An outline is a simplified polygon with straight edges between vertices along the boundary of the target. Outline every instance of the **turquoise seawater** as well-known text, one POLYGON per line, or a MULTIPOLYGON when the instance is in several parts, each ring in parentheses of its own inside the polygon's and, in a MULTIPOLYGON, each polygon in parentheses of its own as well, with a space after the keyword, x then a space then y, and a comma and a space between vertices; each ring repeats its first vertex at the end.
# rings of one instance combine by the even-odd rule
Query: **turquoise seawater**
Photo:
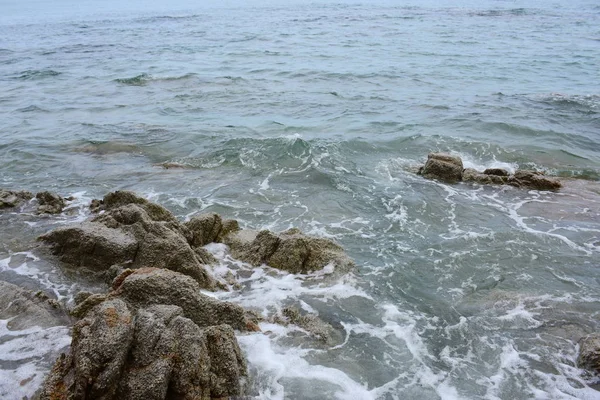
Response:
MULTIPOLYGON (((64 302, 86 285, 37 252, 35 237, 50 229, 87 218, 86 202, 115 189, 133 190, 166 206, 183 220, 196 212, 217 212, 248 227, 281 230, 294 226, 308 233, 337 239, 359 266, 355 274, 336 280, 314 276, 294 276, 236 263, 222 246, 209 247, 220 259, 216 275, 232 268, 244 289, 217 295, 269 315, 290 304, 315 313, 334 327, 339 337, 329 346, 309 338, 301 330, 263 323, 264 334, 240 335, 239 340, 248 359, 257 399, 600 399, 596 377, 576 368, 577 339, 600 329, 600 5, 594 1, 481 0, 469 1, 304 2, 300 1, 154 2, 0 0, 0 188, 51 191, 77 197, 65 215, 47 218, 8 212, 0 213, 0 279, 55 292, 64 302), (422 179, 413 172, 432 150, 458 153, 469 167, 536 168, 567 179, 563 191, 552 193, 465 184, 448 185, 422 179)), ((17 399, 33 394, 59 351, 69 342, 67 328, 10 332, 0 325, 0 397, 17 399)))

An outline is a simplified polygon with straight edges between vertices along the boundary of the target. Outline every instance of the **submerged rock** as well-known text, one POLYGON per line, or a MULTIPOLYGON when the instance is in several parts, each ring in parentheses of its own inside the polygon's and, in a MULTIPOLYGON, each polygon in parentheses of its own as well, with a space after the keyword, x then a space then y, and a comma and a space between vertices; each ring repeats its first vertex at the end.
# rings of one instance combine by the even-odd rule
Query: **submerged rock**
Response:
POLYGON ((303 234, 300 230, 294 228, 278 234, 265 230, 259 232, 251 230, 242 230, 231 233, 224 238, 224 242, 229 246, 233 256, 256 266, 263 264, 276 268, 294 273, 307 273, 321 269, 330 264, 334 265, 337 272, 345 272, 354 267, 354 263, 345 253, 341 247, 330 239, 312 237, 303 234))
POLYGON ((577 364, 580 368, 584 368, 596 373, 600 373, 600 334, 596 333, 583 337, 579 342, 580 349, 577 364))
POLYGON ((461 157, 454 156, 444 153, 429 153, 428 159, 421 172, 424 177, 430 179, 435 179, 451 183, 458 182, 462 180, 463 165, 461 157))
POLYGON ((47 191, 36 193, 36 198, 38 201, 38 206, 36 212, 39 214, 56 214, 61 213, 66 205, 65 199, 54 193, 47 191))
POLYGON ((210 258, 205 254, 193 250, 189 243, 194 237, 188 228, 179 223, 169 211, 130 192, 121 191, 107 194, 99 205, 104 212, 78 225, 60 228, 41 236, 40 240, 50 244, 55 254, 64 262, 77 267, 84 267, 96 272, 107 271, 115 264, 126 264, 131 268, 150 266, 169 269, 183 273, 195 279, 204 288, 214 291, 216 284, 214 280, 203 267, 203 263, 210 258))
POLYGON ((232 328, 243 330, 254 329, 254 325, 246 320, 244 309, 230 303, 222 302, 201 294, 199 285, 187 276, 164 269, 147 268, 134 271, 128 270, 115 280, 112 291, 103 299, 88 297, 77 307, 82 307, 81 320, 74 325, 71 352, 59 358, 38 395, 39 399, 73 398, 98 399, 211 399, 243 395, 246 387, 247 367, 232 328))
POLYGON ((0 189, 0 209, 5 208, 9 208, 18 206, 29 200, 33 198, 33 193, 26 191, 12 191, 0 189))
POLYGON ((7 324, 8 329, 15 330, 23 330, 34 326, 49 327, 69 324, 69 320, 68 316, 62 307, 57 301, 41 291, 37 292, 31 292, 11 283, 0 281, 0 319, 10 319, 7 324))

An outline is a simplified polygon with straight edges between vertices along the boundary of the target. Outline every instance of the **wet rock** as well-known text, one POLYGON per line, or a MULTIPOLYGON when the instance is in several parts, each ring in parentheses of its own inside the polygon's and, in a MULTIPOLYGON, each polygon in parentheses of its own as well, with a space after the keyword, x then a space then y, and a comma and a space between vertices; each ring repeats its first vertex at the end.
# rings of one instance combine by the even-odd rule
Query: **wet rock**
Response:
POLYGON ((508 181, 508 177, 500 175, 482 173, 474 169, 468 168, 463 170, 462 180, 466 182, 473 182, 483 184, 506 184, 508 181))
POLYGON ((302 314, 299 309, 292 307, 286 307, 282 310, 282 314, 287 321, 283 321, 289 323, 299 326, 318 338, 320 340, 324 342, 328 342, 332 339, 333 328, 328 324, 321 320, 318 316, 311 314, 302 314))
POLYGON ((36 193, 36 198, 38 201, 38 206, 36 212, 39 214, 56 214, 61 213, 64 208, 66 204, 65 200, 60 196, 54 193, 47 191, 36 193))
POLYGON ((330 239, 318 238, 305 235, 298 229, 292 229, 278 234, 265 230, 258 232, 250 230, 241 230, 225 236, 224 241, 230 248, 233 256, 241 260, 257 266, 263 264, 294 273, 307 273, 321 269, 329 264, 334 265, 337 272, 345 272, 354 267, 354 263, 344 252, 342 248, 330 239))
POLYGON ((489 168, 484 170, 483 174, 496 176, 507 177, 509 176, 509 172, 507 170, 500 168, 489 168))
POLYGON ((583 337, 579 342, 580 349, 577 364, 580 368, 587 369, 596 373, 600 373, 600 334, 596 333, 583 337))
MULTIPOLYGON (((169 270, 147 268, 149 269, 128 270, 115 280, 114 290, 87 309, 82 315, 83 319, 75 324, 70 354, 59 358, 38 395, 39 399, 73 398, 98 399, 206 399, 227 398, 245 394, 247 367, 231 325, 247 330, 243 309, 232 304, 219 301, 201 294, 199 285, 189 277, 169 270)), ((92 295, 79 304, 91 303, 92 295)))
POLYGON ((45 328, 49 327, 69 324, 69 319, 66 313, 60 304, 55 300, 43 292, 33 292, 23 289, 16 285, 4 281, 0 281, 0 319, 10 319, 7 324, 7 327, 12 330, 20 330, 36 326, 44 327, 45 328))
POLYGON ((460 157, 450 155, 443 153, 429 153, 428 159, 421 172, 424 177, 430 179, 435 179, 446 182, 454 183, 462 180, 463 163, 460 157))
POLYGON ((561 188, 561 183, 555 179, 546 177, 543 173, 529 170, 517 170, 514 175, 509 178, 508 183, 509 184, 516 187, 537 190, 557 190, 561 188))
POLYGON ((187 222, 185 224, 192 234, 192 239, 190 244, 195 247, 202 246, 216 241, 222 229, 223 225, 221 217, 215 213, 211 213, 209 214, 202 214, 194 216, 187 222))
POLYGON ((131 269, 149 266, 174 270, 190 276, 200 283, 203 288, 214 290, 216 285, 214 280, 203 267, 203 263, 212 260, 207 255, 193 250, 188 243, 194 237, 188 228, 180 224, 170 212, 162 207, 137 196, 131 192, 121 191, 107 194, 100 204, 104 211, 91 219, 75 226, 59 228, 39 238, 51 245, 55 254, 64 262, 77 267, 84 267, 93 271, 108 271, 111 266, 127 264, 131 269))
POLYGON ((9 208, 18 206, 29 200, 33 198, 33 193, 26 191, 12 191, 0 189, 0 209, 5 208, 9 208))

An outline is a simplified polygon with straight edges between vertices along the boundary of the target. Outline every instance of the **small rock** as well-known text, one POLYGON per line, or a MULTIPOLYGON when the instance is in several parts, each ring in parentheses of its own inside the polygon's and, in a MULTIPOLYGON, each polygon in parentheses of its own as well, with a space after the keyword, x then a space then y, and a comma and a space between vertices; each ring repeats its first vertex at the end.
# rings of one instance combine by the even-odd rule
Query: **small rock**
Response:
POLYGON ((330 239, 313 237, 305 235, 298 229, 291 229, 278 234, 265 230, 258 232, 250 230, 241 230, 227 235, 224 239, 225 243, 229 246, 233 256, 251 264, 257 266, 264 264, 294 273, 307 273, 321 269, 329 264, 334 264, 337 272, 346 272, 354 267, 354 263, 344 252, 342 248, 330 239))
POLYGON ((528 170, 517 170, 514 175, 509 178, 508 184, 516 187, 537 190, 546 190, 551 191, 560 189, 562 186, 558 180, 544 176, 544 174, 540 172, 528 170))
POLYGON ((507 177, 509 176, 509 172, 507 170, 500 168, 489 168, 485 170, 484 171, 483 173, 487 175, 491 175, 498 176, 507 177))
POLYGON ((463 163, 460 157, 450 155, 443 153, 429 153, 427 162, 420 173, 426 178, 431 179, 435 179, 446 182, 454 183, 462 180, 463 163))
POLYGON ((463 171, 462 179, 466 182, 474 182, 482 184, 506 184, 508 181, 508 177, 503 176, 499 175, 481 173, 475 169, 467 168, 463 171))
POLYGON ((14 191, 4 190, 0 189, 0 209, 5 208, 9 208, 18 206, 27 201, 33 198, 33 193, 26 191, 14 191))
POLYGON ((36 193, 36 198, 38 201, 37 214, 56 214, 61 213, 66 205, 65 199, 54 193, 47 191, 36 193))

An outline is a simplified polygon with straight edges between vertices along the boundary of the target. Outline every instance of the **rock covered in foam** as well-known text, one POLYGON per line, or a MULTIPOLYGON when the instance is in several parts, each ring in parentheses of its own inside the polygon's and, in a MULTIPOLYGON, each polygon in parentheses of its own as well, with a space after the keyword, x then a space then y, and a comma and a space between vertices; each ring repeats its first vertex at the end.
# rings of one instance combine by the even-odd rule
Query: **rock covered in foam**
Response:
POLYGON ((243 395, 246 387, 247 366, 232 329, 255 330, 256 326, 245 318, 245 310, 233 304, 218 301, 200 293, 200 286, 189 277, 169 270, 148 268, 136 270, 128 270, 115 280, 112 291, 101 299, 90 296, 78 305, 82 319, 74 325, 71 352, 59 358, 38 395, 38 399, 75 398, 98 399, 210 399, 243 395))

